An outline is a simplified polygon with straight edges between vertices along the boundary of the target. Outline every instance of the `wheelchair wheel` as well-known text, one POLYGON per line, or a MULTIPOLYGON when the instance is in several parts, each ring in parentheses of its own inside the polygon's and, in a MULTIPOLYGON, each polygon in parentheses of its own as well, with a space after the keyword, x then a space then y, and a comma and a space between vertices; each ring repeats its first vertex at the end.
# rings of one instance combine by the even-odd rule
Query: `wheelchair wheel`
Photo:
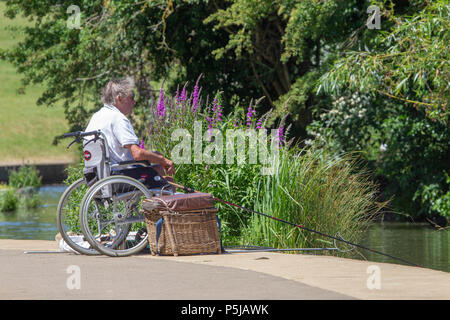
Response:
POLYGON ((75 242, 74 239, 78 237, 81 238, 82 234, 79 218, 79 208, 81 200, 85 193, 87 188, 84 179, 81 178, 68 187, 62 195, 58 204, 56 214, 58 230, 65 242, 74 250, 79 253, 89 255, 93 255, 100 254, 96 250, 86 246, 82 246, 83 242, 75 242))
POLYGON ((114 257, 117 256, 128 256, 139 252, 145 248, 148 244, 148 237, 144 215, 141 212, 143 200, 152 196, 146 187, 138 181, 130 177, 117 175, 108 177, 97 182, 87 191, 82 201, 80 208, 80 217, 81 229, 87 240, 93 248, 106 255, 114 257))

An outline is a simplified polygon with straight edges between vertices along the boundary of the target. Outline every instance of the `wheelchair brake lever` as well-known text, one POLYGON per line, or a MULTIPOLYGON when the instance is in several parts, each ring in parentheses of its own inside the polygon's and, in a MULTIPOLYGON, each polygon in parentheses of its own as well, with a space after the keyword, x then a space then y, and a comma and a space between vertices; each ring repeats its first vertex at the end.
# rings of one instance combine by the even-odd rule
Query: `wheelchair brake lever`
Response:
POLYGON ((94 142, 99 138, 95 137, 87 141, 84 145, 84 147, 89 144, 89 143, 94 142))
POLYGON ((79 142, 81 139, 81 137, 76 137, 67 147, 68 150, 71 146, 73 144, 76 142, 79 142))

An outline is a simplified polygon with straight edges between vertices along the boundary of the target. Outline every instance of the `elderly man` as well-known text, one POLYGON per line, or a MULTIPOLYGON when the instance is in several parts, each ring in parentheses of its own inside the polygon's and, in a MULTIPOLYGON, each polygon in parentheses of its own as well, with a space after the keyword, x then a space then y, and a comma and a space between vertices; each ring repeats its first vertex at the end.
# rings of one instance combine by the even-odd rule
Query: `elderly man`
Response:
POLYGON ((106 137, 107 143, 110 153, 110 159, 112 164, 131 160, 139 161, 146 160, 151 163, 158 164, 153 168, 163 177, 164 171, 169 175, 173 175, 174 171, 173 162, 157 152, 153 152, 139 148, 139 140, 135 133, 132 125, 127 117, 132 111, 135 104, 133 89, 133 81, 130 77, 125 79, 111 79, 102 92, 102 101, 104 105, 100 110, 93 115, 85 131, 101 130, 106 137))

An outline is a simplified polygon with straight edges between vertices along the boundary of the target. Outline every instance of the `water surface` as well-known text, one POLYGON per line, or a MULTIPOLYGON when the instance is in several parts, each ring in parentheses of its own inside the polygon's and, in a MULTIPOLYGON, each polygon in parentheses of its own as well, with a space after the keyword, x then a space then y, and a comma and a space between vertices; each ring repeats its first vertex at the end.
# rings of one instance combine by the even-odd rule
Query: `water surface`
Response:
MULTIPOLYGON (((392 222, 375 223, 371 226, 361 242, 361 244, 372 249, 386 253, 393 256, 401 258, 424 267, 450 272, 450 263, 449 228, 442 230, 436 230, 426 223, 410 223, 404 222, 398 223, 392 222)), ((396 260, 365 250, 359 250, 368 260, 373 261, 390 263, 405 264, 400 261, 396 260)))
POLYGON ((58 232, 56 222, 56 210, 59 198, 66 188, 64 185, 51 185, 49 186, 44 186, 39 189, 39 195, 41 199, 41 205, 36 209, 28 209, 20 207, 15 212, 0 212, 0 238, 5 239, 21 239, 44 240, 54 240, 55 236, 58 232))

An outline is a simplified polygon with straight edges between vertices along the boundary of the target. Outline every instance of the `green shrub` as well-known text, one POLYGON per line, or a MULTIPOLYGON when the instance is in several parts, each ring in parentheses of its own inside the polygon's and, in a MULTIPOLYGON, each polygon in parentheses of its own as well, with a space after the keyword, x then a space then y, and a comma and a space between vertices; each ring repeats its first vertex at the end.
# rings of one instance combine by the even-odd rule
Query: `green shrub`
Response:
POLYGON ((18 169, 9 171, 9 186, 13 188, 18 189, 26 187, 40 187, 42 178, 37 170, 35 166, 24 165, 18 169))
POLYGON ((41 184, 41 177, 34 166, 23 165, 18 169, 9 171, 8 191, 4 191, 2 196, 0 207, 0 211, 14 211, 19 205, 28 209, 37 208, 41 203, 41 199, 37 193, 37 189, 41 184))
POLYGON ((32 193, 21 195, 18 197, 19 201, 19 206, 25 207, 27 209, 35 209, 39 207, 41 205, 42 201, 39 195, 33 192, 34 193, 32 193))
POLYGON ((2 188, 0 191, 0 211, 5 212, 13 211, 16 210, 19 201, 13 189, 9 188, 2 188))
POLYGON ((322 114, 320 120, 314 121, 309 127, 309 133, 320 143, 337 153, 348 152, 358 152, 360 157, 372 166, 374 174, 383 181, 384 189, 380 191, 383 201, 390 200, 390 206, 397 212, 402 214, 396 217, 401 220, 404 215, 420 219, 437 214, 448 217, 449 197, 445 194, 450 187, 448 155, 450 151, 448 139, 450 130, 447 125, 430 120, 423 111, 405 107, 401 104, 380 98, 375 99, 367 95, 353 93, 352 95, 341 97, 335 101, 328 112, 322 114))

